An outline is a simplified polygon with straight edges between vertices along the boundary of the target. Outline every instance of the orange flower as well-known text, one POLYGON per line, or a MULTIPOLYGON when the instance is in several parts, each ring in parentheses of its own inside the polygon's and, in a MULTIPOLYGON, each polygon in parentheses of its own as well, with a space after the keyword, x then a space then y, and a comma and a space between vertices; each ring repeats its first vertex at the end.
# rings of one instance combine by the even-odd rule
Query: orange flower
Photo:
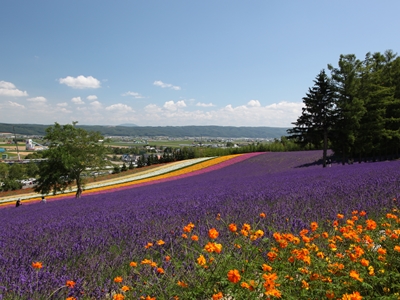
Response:
POLYGON ((78 300, 74 297, 67 297, 66 300, 78 300))
POLYGON ((159 240, 158 242, 157 240, 157 245, 161 246, 162 245, 166 244, 165 243, 163 240, 159 240))
POLYGON ((361 216, 365 216, 367 213, 364 211, 362 211, 358 214, 361 216))
POLYGON ((185 234, 182 234, 182 238, 187 239, 189 237, 185 234))
POLYGON ((307 289, 308 291, 309 287, 309 284, 304 280, 302 280, 302 287, 303 289, 307 289))
POLYGON ((394 248, 394 251, 400 252, 400 246, 396 245, 394 248))
POLYGON ((227 274, 228 280, 233 283, 236 283, 240 281, 241 277, 239 271, 236 269, 232 269, 234 270, 230 270, 227 274))
POLYGON ((369 261, 368 260, 363 258, 363 260, 362 258, 360 262, 361 264, 361 265, 365 266, 369 266, 369 261))
POLYGON ((147 249, 148 249, 153 246, 153 243, 150 243, 150 242, 146 244, 145 247, 147 249))
POLYGON ((236 232, 237 231, 237 227, 234 223, 230 223, 228 227, 231 232, 236 232))
POLYGON ((41 262, 33 262, 32 265, 33 268, 37 269, 41 269, 43 266, 41 262))
POLYGON ((182 288, 187 288, 188 287, 188 283, 187 285, 186 283, 182 281, 178 281, 177 284, 179 286, 184 287, 182 288))
POLYGON ((362 298, 362 297, 359 292, 354 292, 351 294, 345 294, 342 296, 342 300, 361 300, 362 298))
POLYGON ((271 272, 272 271, 272 267, 266 264, 263 264, 262 266, 262 270, 266 272, 271 272))
POLYGON ((362 282, 363 280, 364 279, 360 278, 360 276, 358 272, 354 270, 352 270, 349 275, 354 279, 359 281, 362 282))
POLYGON ((333 291, 327 291, 326 293, 326 297, 329 299, 334 299, 335 296, 333 291))
POLYGON ((159 267, 158 269, 157 267, 157 273, 162 274, 166 273, 165 272, 163 268, 159 267))
POLYGON ((259 217, 260 216, 262 218, 266 218, 266 215, 264 212, 260 213, 259 217))
POLYGON ((318 223, 316 222, 312 222, 310 226, 312 231, 316 231, 318 227, 318 223))
POLYGON ((244 225, 243 223, 242 230, 249 231, 251 230, 251 228, 250 224, 245 223, 244 225))
POLYGON ((213 300, 219 300, 223 298, 223 293, 221 292, 216 293, 218 294, 213 294, 212 299, 213 300))
POLYGON ((130 266, 133 267, 137 267, 137 263, 132 261, 131 263, 130 261, 130 266))
POLYGON ((217 238, 219 234, 217 230, 214 228, 213 228, 209 230, 208 235, 210 239, 215 239, 217 238))
POLYGON ((113 297, 114 300, 124 300, 125 298, 126 297, 122 294, 115 294, 113 297))
POLYGON ((372 230, 376 229, 377 225, 375 221, 370 219, 368 219, 364 222, 366 222, 366 229, 368 230, 372 230))
POLYGON ((337 214, 337 218, 339 219, 343 219, 344 217, 344 215, 342 214, 337 214))
POLYGON ((171 260, 171 257, 167 255, 166 257, 165 255, 165 261, 168 262, 171 260))
POLYGON ((267 256, 269 260, 270 261, 272 262, 273 261, 277 258, 278 254, 272 251, 268 253, 267 256))
POLYGON ((114 282, 117 283, 121 283, 123 280, 123 278, 119 276, 118 276, 114 278, 114 282))
POLYGON ((206 264, 206 260, 204 256, 202 255, 200 255, 197 259, 197 263, 201 266, 207 265, 206 264))
POLYGON ((131 289, 127 286, 125 285, 121 287, 121 290, 125 292, 129 291, 131 289))
POLYGON ((183 231, 188 233, 192 231, 192 229, 196 226, 192 223, 190 223, 184 227, 183 230, 183 231))
POLYGON ((70 288, 73 288, 75 286, 75 282, 71 280, 67 280, 69 281, 66 281, 66 286, 70 288))
POLYGON ((216 220, 220 220, 221 218, 221 216, 219 212, 216 217, 216 220))
POLYGON ((196 241, 200 240, 198 239, 200 238, 196 235, 192 235, 191 238, 191 240, 196 241))

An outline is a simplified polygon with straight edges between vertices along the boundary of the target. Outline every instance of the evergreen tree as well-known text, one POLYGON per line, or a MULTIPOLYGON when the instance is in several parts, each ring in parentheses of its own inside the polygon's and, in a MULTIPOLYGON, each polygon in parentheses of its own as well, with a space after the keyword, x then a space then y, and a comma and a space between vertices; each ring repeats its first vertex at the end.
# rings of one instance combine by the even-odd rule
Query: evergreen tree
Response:
POLYGON ((303 145, 310 143, 316 148, 320 148, 322 144, 323 154, 323 166, 325 167, 326 163, 328 144, 328 139, 330 131, 335 121, 335 94, 329 78, 323 69, 316 77, 314 81, 314 86, 310 88, 303 99, 304 106, 302 109, 302 115, 293 123, 295 127, 287 131, 291 134, 290 138, 303 145))

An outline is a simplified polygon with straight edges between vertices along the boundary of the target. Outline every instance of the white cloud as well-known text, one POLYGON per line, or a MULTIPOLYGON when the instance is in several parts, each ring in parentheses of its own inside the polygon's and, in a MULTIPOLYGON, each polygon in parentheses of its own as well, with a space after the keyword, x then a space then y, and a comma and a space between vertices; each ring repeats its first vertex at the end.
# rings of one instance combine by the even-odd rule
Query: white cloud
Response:
POLYGON ((61 78, 58 80, 60 84, 64 84, 72 88, 77 89, 84 89, 91 88, 95 89, 101 87, 101 84, 99 80, 91 76, 86 77, 82 75, 79 76, 75 78, 71 76, 68 76, 64 78, 61 78))
POLYGON ((68 103, 64 102, 62 103, 58 103, 57 106, 60 107, 64 107, 68 106, 68 103))
POLYGON ((146 106, 145 106, 144 110, 148 113, 157 113, 162 112, 162 108, 161 108, 158 106, 154 104, 150 104, 146 106))
POLYGON ((80 105, 85 104, 84 101, 82 101, 81 97, 75 97, 71 99, 71 102, 76 103, 74 104, 80 105))
POLYGON ((15 102, 9 101, 8 102, 11 107, 21 108, 25 108, 25 106, 15 102))
POLYGON ((154 81, 153 85, 158 86, 162 88, 169 88, 173 90, 181 90, 181 87, 172 85, 172 84, 165 83, 161 81, 154 81))
POLYGON ((98 109, 102 108, 102 104, 98 101, 94 101, 89 104, 93 107, 93 108, 98 109))
POLYGON ((89 97, 88 95, 86 99, 90 101, 93 101, 98 99, 99 98, 95 95, 89 95, 89 97))
POLYGON ((122 111, 127 112, 127 111, 131 112, 134 110, 129 106, 124 104, 118 103, 119 104, 114 104, 105 108, 106 110, 111 111, 122 111))
POLYGON ((184 100, 177 101, 175 104, 173 100, 165 102, 165 103, 163 107, 168 110, 172 110, 172 111, 176 110, 180 108, 186 107, 186 104, 184 100))
POLYGON ((261 107, 261 105, 259 101, 257 100, 250 100, 247 104, 247 106, 252 107, 261 107))
POLYGON ((45 103, 47 101, 45 97, 39 96, 40 97, 28 98, 27 100, 32 102, 41 103, 45 103))
POLYGON ((211 107, 216 106, 214 104, 210 103, 206 104, 208 103, 203 103, 199 102, 195 105, 201 107, 211 107))
POLYGON ((27 96, 28 96, 27 92, 16 89, 15 85, 9 82, 4 81, 0 81, 0 96, 22 97, 27 96))
POLYGON ((133 92, 129 91, 127 92, 122 94, 122 96, 131 96, 137 99, 144 98, 143 96, 136 92, 133 92))

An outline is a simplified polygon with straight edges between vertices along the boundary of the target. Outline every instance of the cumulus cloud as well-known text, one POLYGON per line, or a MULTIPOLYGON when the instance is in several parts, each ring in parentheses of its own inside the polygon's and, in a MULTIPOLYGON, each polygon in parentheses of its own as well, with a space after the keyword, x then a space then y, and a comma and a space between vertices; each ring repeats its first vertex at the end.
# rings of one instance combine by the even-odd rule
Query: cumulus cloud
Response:
POLYGON ((165 103, 163 107, 168 110, 172 110, 172 111, 176 110, 180 108, 186 107, 186 104, 184 100, 177 101, 176 104, 173 100, 165 102, 165 103))
POLYGON ((252 107, 261 107, 261 105, 259 101, 257 100, 250 100, 247 104, 247 106, 252 107))
POLYGON ((89 97, 88 95, 86 99, 90 101, 93 101, 98 99, 99 98, 95 95, 89 95, 89 97))
POLYGON ((68 103, 64 102, 62 103, 58 103, 57 106, 60 107, 64 107, 68 106, 68 103))
POLYGON ((102 108, 102 104, 98 101, 94 101, 89 104, 93 107, 93 108, 98 109, 102 108))
POLYGON ((172 85, 172 84, 165 83, 161 81, 154 81, 153 85, 158 86, 162 88, 169 88, 173 90, 181 90, 181 87, 172 85))
POLYGON ((122 94, 122 96, 132 96, 132 97, 137 99, 144 98, 142 95, 136 92, 133 92, 129 91, 127 92, 122 94))
POLYGON ((203 103, 199 102, 195 105, 201 107, 211 107, 216 106, 214 104, 210 103, 203 103))
POLYGON ((119 104, 114 104, 105 108, 106 110, 111 111, 127 111, 131 112, 134 110, 131 107, 125 104, 117 103, 119 104))
POLYGON ((91 88, 95 89, 101 87, 101 84, 99 80, 91 76, 86 77, 82 75, 81 75, 77 77, 68 76, 64 78, 61 78, 58 80, 60 84, 64 84, 72 88, 77 89, 84 89, 91 88))
POLYGON ((15 86, 15 85, 9 82, 4 81, 0 81, 0 96, 22 97, 27 96, 28 96, 27 92, 25 91, 18 90, 15 86))
POLYGON ((25 108, 25 106, 20 104, 16 102, 8 101, 8 102, 11 107, 21 108, 25 108))
POLYGON ((81 97, 75 97, 71 99, 71 102, 76 103, 74 104, 80 105, 85 104, 84 101, 82 101, 81 97))
POLYGON ((47 101, 45 97, 40 96, 38 97, 30 98, 26 99, 31 102, 41 103, 45 103, 47 101))

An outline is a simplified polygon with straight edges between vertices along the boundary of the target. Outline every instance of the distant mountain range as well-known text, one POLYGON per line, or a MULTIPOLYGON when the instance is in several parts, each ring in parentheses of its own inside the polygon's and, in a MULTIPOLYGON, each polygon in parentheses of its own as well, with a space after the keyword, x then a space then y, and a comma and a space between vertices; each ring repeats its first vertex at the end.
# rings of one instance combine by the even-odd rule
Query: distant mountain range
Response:
MULTIPOLYGON (((186 137, 241 138, 279 138, 287 135, 287 128, 273 127, 245 127, 223 126, 144 126, 144 127, 131 124, 123 124, 116 126, 103 126, 95 125, 91 126, 87 125, 78 125, 76 126, 89 131, 97 131, 106 136, 126 136, 149 137, 163 136, 168 137, 182 138, 186 137)), ((25 124, 10 124, 0 123, 0 133, 16 133, 16 135, 37 135, 41 136, 45 135, 46 128, 53 125, 25 124)))

